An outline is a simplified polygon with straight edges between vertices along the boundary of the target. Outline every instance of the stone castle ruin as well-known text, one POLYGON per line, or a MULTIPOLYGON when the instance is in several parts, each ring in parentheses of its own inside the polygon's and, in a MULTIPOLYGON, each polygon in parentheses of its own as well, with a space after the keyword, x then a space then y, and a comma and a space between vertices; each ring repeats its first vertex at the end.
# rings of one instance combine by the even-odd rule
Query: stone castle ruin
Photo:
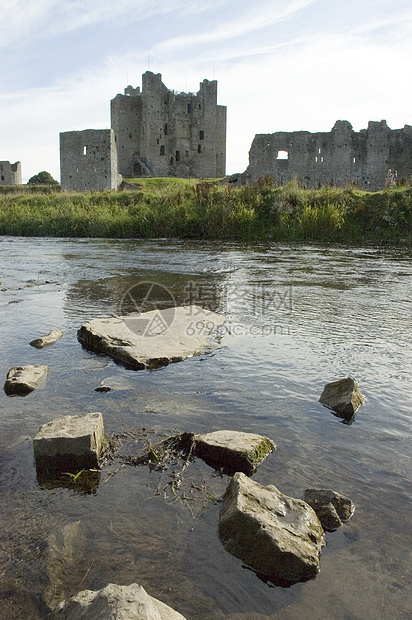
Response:
POLYGON ((226 107, 217 105, 217 81, 203 80, 197 93, 177 93, 166 88, 161 79, 161 75, 147 71, 142 77, 142 90, 128 86, 123 95, 119 94, 111 101, 111 126, 114 131, 117 147, 119 173, 124 177, 159 176, 193 177, 197 178, 206 177, 214 178, 225 176, 226 160, 226 107))
POLYGON ((0 161, 0 186, 17 185, 22 185, 22 171, 21 164, 19 161, 12 164, 8 161, 0 161))
POLYGON ((142 77, 142 90, 128 86, 123 95, 119 94, 111 101, 111 129, 64 132, 60 134, 61 185, 63 190, 84 191, 118 188, 118 174, 124 177, 165 176, 204 178, 224 177, 226 165, 226 107, 217 105, 217 81, 203 80, 197 93, 177 93, 166 88, 161 79, 161 75, 147 71, 142 77))
MULTIPOLYGON (((217 105, 217 81, 202 80, 198 93, 174 92, 163 84, 161 75, 148 71, 142 75, 142 89, 130 86, 111 100, 111 129, 64 132, 60 134, 61 183, 63 190, 84 191, 118 188, 122 177, 169 176, 188 178, 220 178, 225 176, 226 160, 226 106, 217 105)), ((253 182, 264 176, 272 177, 276 185, 282 185, 296 178, 304 188, 317 188, 325 183, 340 186, 355 183, 359 188, 371 191, 381 190, 385 185, 389 169, 396 170, 398 178, 412 178, 412 126, 407 125, 402 129, 391 130, 385 121, 368 123, 368 128, 355 133, 350 122, 338 120, 330 132, 313 133, 306 131, 282 132, 256 135, 249 151, 249 166, 243 174, 231 175, 230 182, 253 182)))
POLYGON ((70 191, 85 191, 118 189, 117 154, 114 134, 111 129, 97 130, 88 129, 83 131, 75 131, 60 133, 60 140, 61 184, 62 189, 70 191))
POLYGON ((312 133, 306 131, 286 132, 278 132, 271 134, 256 134, 249 152, 249 167, 240 177, 241 182, 252 182, 263 176, 271 176, 277 185, 282 185, 296 178, 306 188, 317 188, 324 183, 342 186, 353 183, 363 190, 378 191, 384 187, 389 168, 397 171, 399 179, 412 177, 412 126, 406 125, 403 129, 391 130, 384 121, 376 122, 369 122, 368 128, 355 133, 349 121, 337 121, 330 132, 312 133))

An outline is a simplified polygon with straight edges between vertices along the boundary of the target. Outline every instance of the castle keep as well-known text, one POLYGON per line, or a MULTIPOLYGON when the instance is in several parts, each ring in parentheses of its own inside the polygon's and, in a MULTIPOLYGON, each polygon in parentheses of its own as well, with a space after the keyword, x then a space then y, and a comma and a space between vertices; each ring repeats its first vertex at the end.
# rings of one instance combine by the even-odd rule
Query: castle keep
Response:
POLYGON ((297 178, 302 185, 308 188, 316 188, 323 184, 333 184, 337 186, 344 186, 350 182, 356 183, 362 190, 377 191, 384 187, 388 169, 397 170, 398 177, 412 177, 412 126, 405 125, 404 129, 390 130, 385 120, 378 122, 369 122, 368 128, 356 133, 348 121, 337 121, 330 132, 320 133, 311 133, 306 131, 286 132, 279 132, 272 134, 259 134, 255 136, 249 154, 249 165, 242 177, 243 182, 255 181, 260 177, 267 175, 273 177, 276 184, 280 185, 297 178))
POLYGON ((21 164, 19 161, 12 164, 8 161, 0 161, 0 185, 22 185, 22 173, 21 164))
POLYGON ((111 126, 115 135, 118 159, 118 172, 125 177, 153 176, 200 177, 221 177, 225 176, 226 158, 226 107, 217 105, 217 81, 203 80, 197 93, 177 93, 166 88, 161 79, 161 75, 147 71, 142 77, 142 90, 128 86, 123 95, 119 94, 111 101, 111 126))

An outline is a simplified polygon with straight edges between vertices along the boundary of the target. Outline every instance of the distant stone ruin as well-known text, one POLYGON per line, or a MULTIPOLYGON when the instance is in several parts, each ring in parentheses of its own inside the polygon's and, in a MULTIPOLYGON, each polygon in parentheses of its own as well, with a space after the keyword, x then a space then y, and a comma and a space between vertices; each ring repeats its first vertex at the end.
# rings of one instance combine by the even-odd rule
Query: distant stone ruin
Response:
POLYGON ((60 132, 60 152, 61 184, 62 190, 73 191, 86 191, 118 189, 117 154, 114 135, 112 129, 95 130, 89 129, 84 131, 60 132))
POLYGON ((350 183, 355 183, 359 188, 372 191, 378 191, 384 187, 389 168, 397 171, 398 178, 412 176, 412 126, 406 125, 403 129, 391 130, 387 125, 386 120, 378 122, 368 122, 368 128, 356 133, 348 121, 337 121, 330 132, 318 133, 311 133, 307 131, 285 132, 278 132, 271 134, 256 134, 249 152, 249 166, 240 178, 241 182, 253 182, 266 175, 272 177, 277 185, 285 184, 295 178, 306 188, 317 188, 325 183, 343 187, 350 183))
POLYGON ((197 93, 177 93, 166 88, 161 79, 161 75, 147 71, 142 77, 142 90, 128 86, 123 95, 119 94, 111 101, 111 129, 62 132, 60 137, 61 185, 63 190, 86 191, 117 188, 119 181, 118 174, 125 177, 163 176, 213 178, 225 176, 226 158, 226 107, 217 105, 217 81, 203 80, 197 93))
POLYGON ((0 185, 4 186, 13 185, 22 185, 22 173, 21 164, 19 161, 12 164, 8 161, 0 161, 0 185))

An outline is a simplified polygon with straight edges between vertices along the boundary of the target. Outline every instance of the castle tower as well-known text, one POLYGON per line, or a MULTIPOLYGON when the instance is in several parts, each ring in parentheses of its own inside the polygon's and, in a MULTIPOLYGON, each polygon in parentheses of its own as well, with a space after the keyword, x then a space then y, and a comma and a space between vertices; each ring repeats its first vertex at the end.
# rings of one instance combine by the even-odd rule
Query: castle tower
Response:
POLYGON ((124 177, 136 177, 149 175, 204 178, 224 177, 226 165, 226 107, 217 105, 217 81, 203 80, 197 93, 177 93, 168 89, 163 83, 160 75, 147 71, 142 77, 142 90, 128 86, 123 95, 119 94, 111 101, 111 124, 115 137, 118 161, 118 172, 124 177))

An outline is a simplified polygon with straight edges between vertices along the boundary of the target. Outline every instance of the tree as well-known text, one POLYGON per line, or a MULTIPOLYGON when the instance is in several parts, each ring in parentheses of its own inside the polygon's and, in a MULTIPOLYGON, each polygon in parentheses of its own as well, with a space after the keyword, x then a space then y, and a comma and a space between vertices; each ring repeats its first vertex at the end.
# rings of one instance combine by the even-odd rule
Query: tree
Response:
POLYGON ((45 171, 42 171, 35 175, 29 179, 28 184, 31 185, 31 184, 35 185, 39 184, 46 185, 54 185, 59 183, 54 179, 53 178, 49 172, 45 171))

